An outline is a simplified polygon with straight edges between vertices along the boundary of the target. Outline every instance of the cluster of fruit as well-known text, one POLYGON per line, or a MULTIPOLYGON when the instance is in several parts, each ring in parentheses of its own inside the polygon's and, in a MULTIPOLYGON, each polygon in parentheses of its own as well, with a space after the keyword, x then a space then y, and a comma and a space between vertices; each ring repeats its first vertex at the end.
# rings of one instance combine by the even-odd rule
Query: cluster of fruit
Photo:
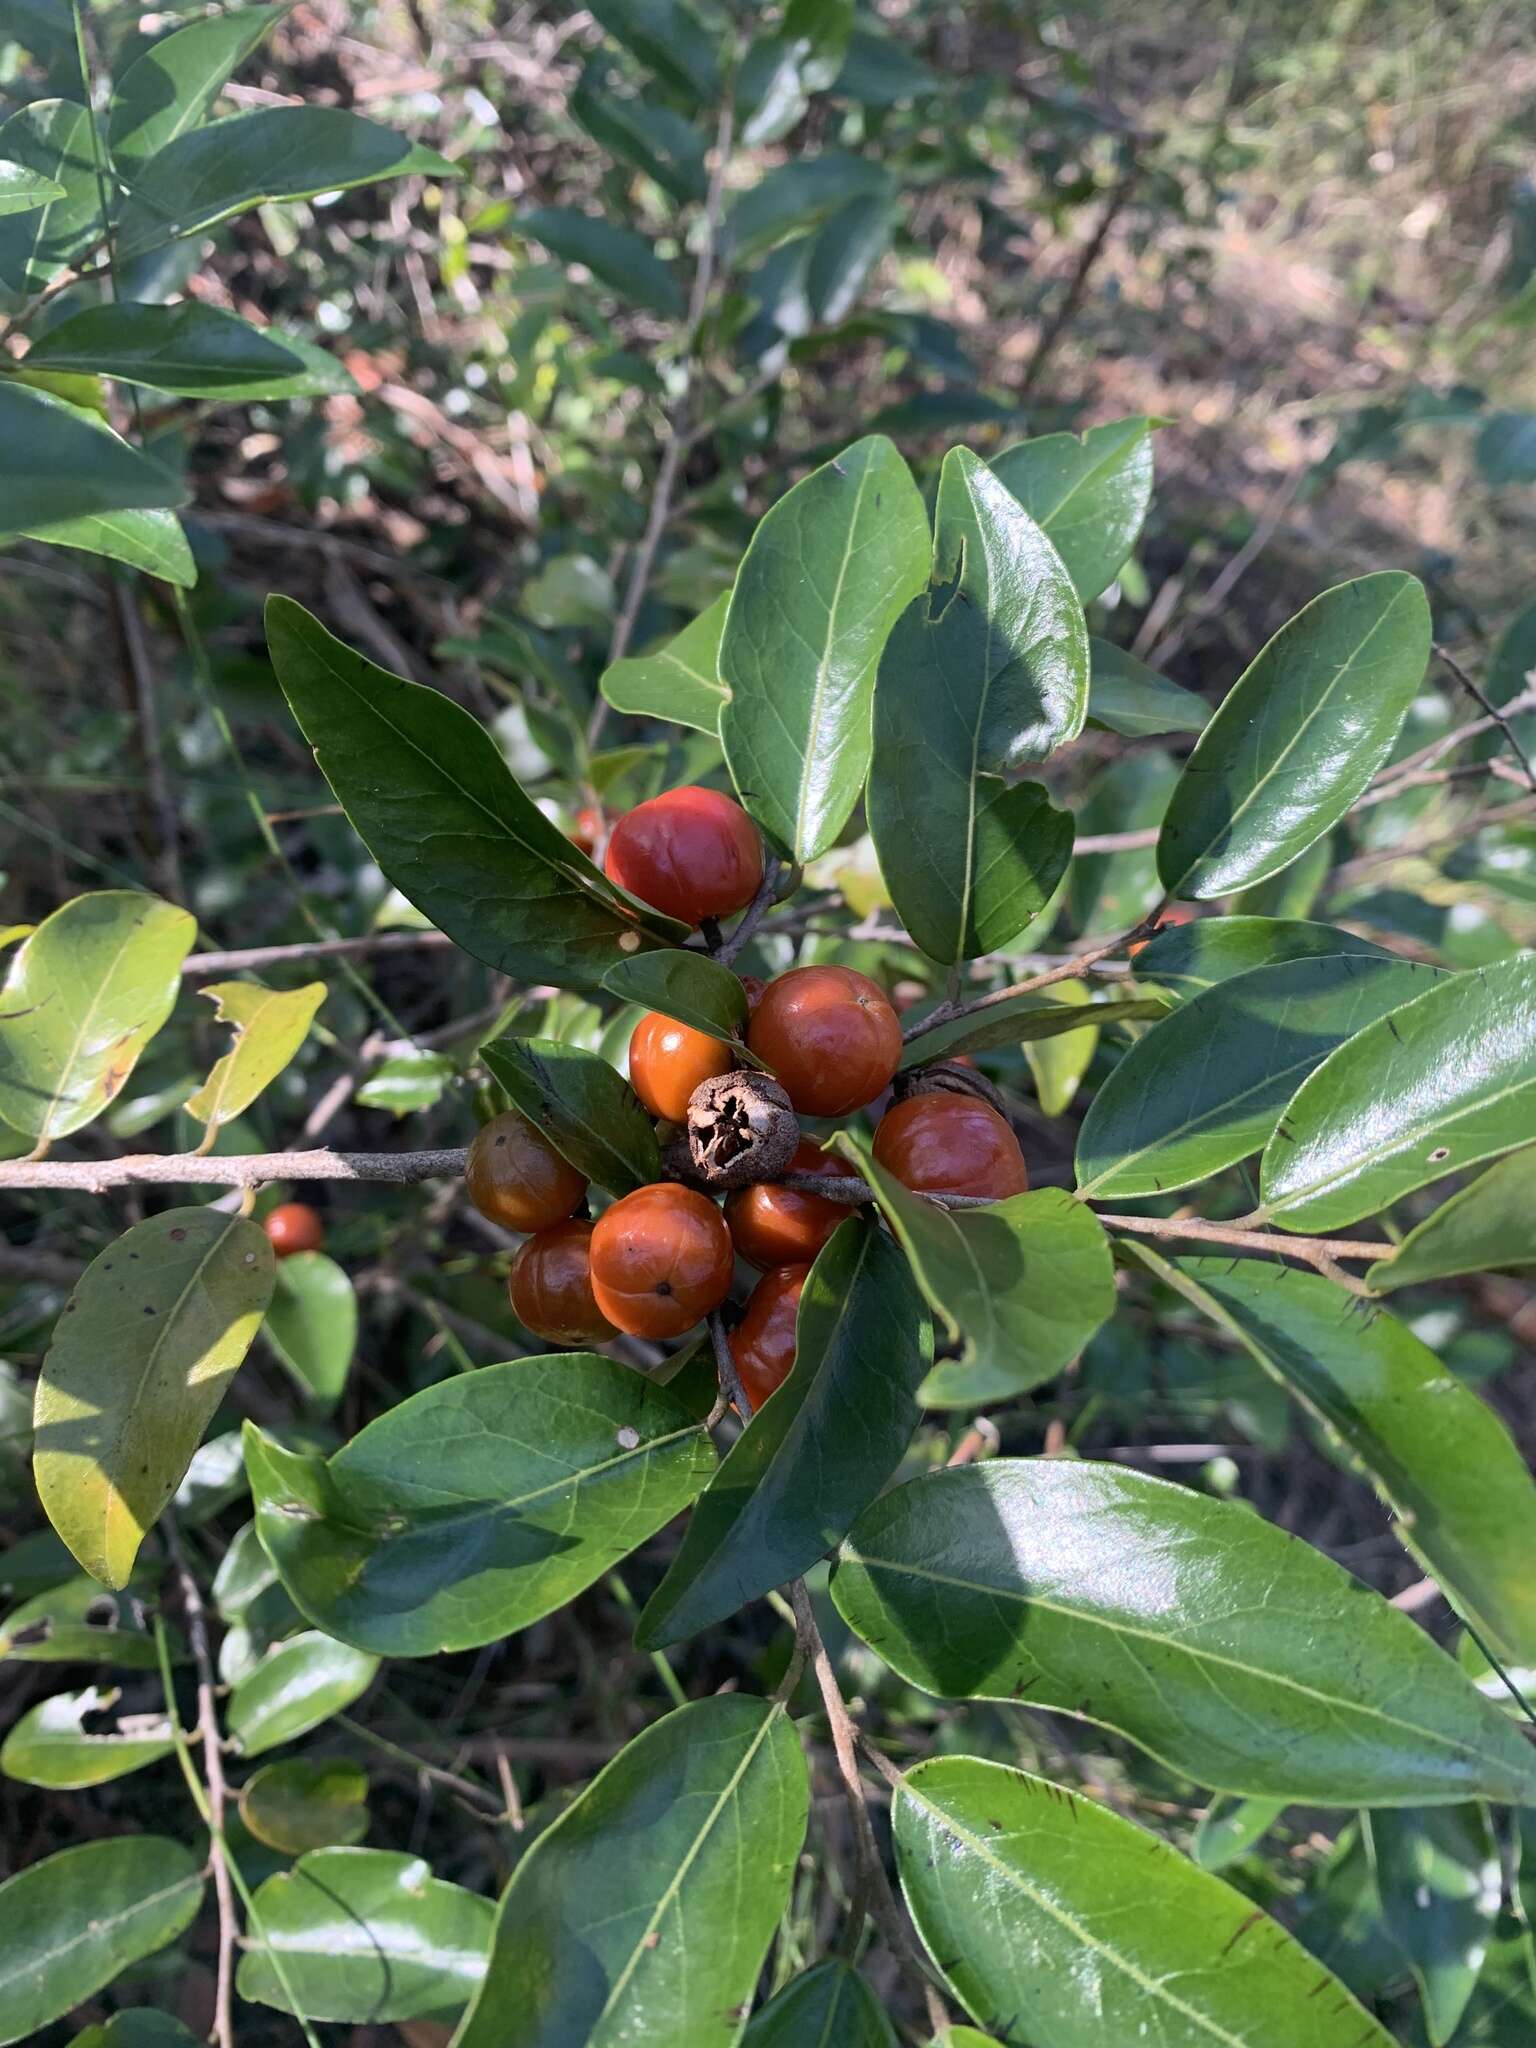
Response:
MULTIPOLYGON (((647 1339, 677 1338, 726 1301, 738 1255, 762 1273, 730 1342, 737 1369, 754 1410, 784 1380, 793 1362, 799 1294, 815 1257, 850 1211, 844 1203, 766 1176, 729 1193, 722 1208, 697 1186, 663 1180, 619 1198, 592 1221, 577 1217, 589 1184, 530 1121, 511 1110, 485 1124, 469 1149, 467 1190, 483 1216, 528 1236, 512 1263, 509 1288, 514 1311, 530 1332, 560 1345, 599 1343, 621 1332, 647 1339)), ((865 1108, 889 1090, 901 1058, 902 1035, 895 1008, 875 982, 846 966, 816 965, 790 969, 765 985, 745 977, 749 1006, 746 1043, 800 1116, 832 1120, 865 1108)), ((603 866, 612 881, 651 906, 692 926, 742 910, 762 887, 764 858, 756 829, 740 806, 713 790, 686 787, 640 805, 613 825, 603 866)), ((1014 1130, 990 1104, 969 1093, 912 1092, 885 1110, 873 1141, 877 1162, 912 1191, 1004 1198, 1028 1187, 1025 1163, 1014 1130)), ((629 1047, 630 1080, 645 1109, 667 1125, 686 1125, 702 1091, 738 1068, 731 1045, 657 1012, 638 1022, 629 1047)), ((854 1168, 793 1128, 779 1173, 854 1176, 854 1168)))

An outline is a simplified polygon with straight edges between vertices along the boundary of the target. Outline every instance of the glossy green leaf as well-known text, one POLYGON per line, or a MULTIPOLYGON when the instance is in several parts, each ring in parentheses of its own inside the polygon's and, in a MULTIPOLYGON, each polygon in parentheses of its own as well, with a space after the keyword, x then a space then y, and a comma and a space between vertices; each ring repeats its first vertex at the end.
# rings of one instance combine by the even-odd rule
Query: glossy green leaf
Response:
POLYGON ((1536 958, 1522 955, 1442 982, 1337 1048, 1299 1089, 1261 1162, 1262 1213, 1288 1229, 1326 1233, 1378 1212, 1420 1186, 1536 1140, 1536 958))
POLYGON ((295 1601, 310 1618, 341 1638, 387 1655, 429 1655, 493 1642, 563 1605, 681 1511, 710 1477, 715 1454, 698 1418, 676 1391, 594 1354, 562 1353, 486 1367, 412 1395, 367 1426, 329 1461, 285 1451, 248 1424, 246 1454, 261 1539, 295 1601))
POLYGON ((69 2048, 200 2048, 199 2039, 179 2020, 168 2014, 146 2007, 131 2007, 115 2014, 103 2024, 87 2027, 73 2037, 69 2048))
POLYGON ((57 1139, 88 1124, 120 1092, 143 1048, 169 1015, 180 987, 180 969, 197 933, 190 913, 135 890, 107 890, 71 899, 39 924, 13 953, 0 1000, 0 1116, 11 1128, 37 1139, 57 1139))
POLYGON ((180 521, 172 511, 154 508, 140 508, 82 517, 29 528, 23 537, 50 545, 70 547, 117 561, 183 588, 192 588, 197 583, 197 567, 180 521))
POLYGON ((1158 674, 1125 650, 1096 636, 1090 636, 1089 723, 1135 739, 1168 732, 1201 731, 1210 716, 1210 707, 1203 698, 1158 674))
POLYGON ((38 1379, 34 1421, 34 1470, 39 1498, 52 1524, 87 1571, 111 1588, 125 1585, 145 1535, 178 1488, 212 1415, 253 1339, 273 1290, 275 1261, 264 1232, 251 1220, 204 1206, 167 1210, 135 1226, 99 1253, 77 1283, 57 1324, 38 1379))
POLYGON ((1185 924, 1168 926, 1150 940, 1136 958, 1136 980, 1153 983, 1182 999, 1261 966, 1274 966, 1286 961, 1347 954, 1395 959, 1384 947, 1334 926, 1303 920, 1242 916, 1201 918, 1185 924))
POLYGON ((321 1848, 357 1846, 368 1833, 367 1776, 362 1767, 341 1758, 312 1762, 298 1757, 264 1765, 239 1788, 240 1817, 251 1835, 286 1855, 298 1856, 321 1848))
MULTIPOLYGON (((1145 917, 1163 897, 1151 848, 1132 846, 1108 852, 1075 855, 1069 879, 1068 902, 1074 923, 1085 938, 1121 931, 1145 917)), ((1076 831, 1083 837, 1148 831, 1159 826, 1179 773, 1172 757, 1158 750, 1140 748, 1124 754, 1096 779, 1076 816, 1076 831)))
POLYGON ((1519 1663, 1536 1661, 1536 1583, 1529 1566, 1536 1549, 1536 1484, 1499 1416, 1453 1375, 1418 1337, 1388 1314, 1345 1294, 1325 1278, 1261 1261, 1200 1258, 1167 1262, 1137 1246, 1140 1258, 1245 1347, 1342 1444, 1398 1518, 1396 1535, 1503 1658, 1519 1663))
POLYGON ((644 945, 683 936, 683 928, 622 898, 515 781, 490 734, 450 698, 390 674, 347 647, 293 601, 276 595, 267 602, 267 631, 273 662, 291 709, 351 822, 389 880, 435 925, 477 958, 526 982, 548 978, 566 987, 596 988, 609 967, 644 945))
POLYGON ((730 694, 720 713, 720 735, 730 771, 746 808, 787 858, 803 864, 833 845, 862 794, 870 762, 870 704, 882 648, 898 615, 922 591, 928 567, 929 534, 922 498, 903 459, 888 439, 870 435, 800 481, 759 522, 736 577, 719 650, 719 673, 730 694))
POLYGON ((991 2032, 1034 2048, 1100 2048, 1147 2039, 1164 2048, 1394 2048, 1388 2033, 1295 1940, 1246 1897, 1134 1823, 1079 1794, 1000 1764, 953 1755, 929 1759, 906 1774, 893 1802, 893 1830, 901 1885, 923 1941, 965 2009, 991 2032))
POLYGON ((1536 1263, 1536 1237, 1531 1220, 1536 1211, 1536 1150, 1536 1146, 1506 1157, 1439 1206, 1403 1240, 1394 1252, 1367 1270, 1366 1281, 1377 1293, 1474 1272, 1520 1267, 1536 1263))
POLYGON ((87 520, 133 508, 164 508, 183 503, 188 494, 185 484, 122 440, 94 413, 0 375, 0 534, 13 534, 87 520))
POLYGON ((252 1923, 262 1934, 250 1941, 238 1967, 237 1988, 241 1998, 292 2012, 283 1977, 307 2018, 367 2025, 430 2016, 451 2017, 472 1995, 484 1976, 493 1912, 491 1901, 432 1876, 428 1865, 416 1855, 337 1846, 305 1854, 292 1869, 270 1876, 255 1893, 252 1923))
POLYGON ((692 9, 681 0, 595 0, 588 10, 612 37, 669 84, 697 102, 710 99, 716 88, 715 40, 692 9))
POLYGON ((316 1630, 295 1635, 272 1650, 230 1692, 226 1715, 227 1731, 244 1756, 253 1756, 302 1736, 347 1708, 367 1690, 378 1668, 378 1658, 316 1630))
MULTIPOLYGON (((0 212, 0 305, 20 306, 99 241, 101 230, 100 201, 92 151, 90 117, 84 107, 66 99, 45 99, 24 105, 0 126, 0 160, 60 189, 60 196, 38 206, 0 212)), ((10 434, 0 434, 0 447, 7 447, 10 434)))
POLYGON ((742 2039, 742 2048, 896 2048, 896 2036, 883 2007, 866 1981, 845 1961, 831 1957, 790 1982, 752 2018, 742 2039))
POLYGON ((0 1625, 0 1659, 27 1662, 99 1663, 132 1670, 154 1670, 158 1661, 156 1645, 144 1618, 140 1598, 153 1589, 140 1583, 115 1596, 89 1576, 77 1576, 47 1588, 13 1608, 0 1625))
POLYGON ((1150 506, 1153 482, 1152 432, 1159 422, 1140 415, 1089 429, 1084 434, 1054 433, 1019 443, 991 459, 990 467, 1050 539, 1084 602, 1100 594, 1112 581, 1134 545, 1150 506))
POLYGON ((545 1038, 528 1039, 506 1036, 483 1045, 480 1058, 516 1108, 549 1138, 559 1152, 596 1184, 618 1197, 660 1178, 659 1152, 653 1124, 627 1080, 605 1059, 580 1047, 545 1038))
POLYGON ((680 1550, 640 1619, 635 1638, 645 1648, 679 1641, 728 1617, 745 1603, 798 1576, 836 1545, 899 1466, 918 1420, 917 1392, 932 1363, 931 1324, 904 1253, 872 1216, 847 1220, 819 1255, 800 1295, 795 1362, 789 1377, 750 1421, 694 1507, 680 1550))
POLYGON ((604 988, 618 999, 671 1017, 709 1035, 739 1041, 746 1026, 748 1008, 746 992, 739 976, 712 959, 676 948, 640 955, 620 963, 605 976, 604 988))
POLYGON ((1255 1799, 1233 1800, 1218 1796, 1211 1803, 1197 1826, 1191 1845, 1192 1856, 1202 1869, 1213 1871, 1221 1870, 1240 1858, 1266 1835, 1285 1808, 1284 1801, 1255 1799))
POLYGON ((1072 841, 1071 819, 1053 808, 1043 787, 1004 779, 1079 734, 1086 713, 1088 658, 1081 604, 1053 547, 1007 488, 970 452, 957 448, 945 458, 938 494, 932 581, 896 622, 884 647, 874 699, 874 741, 868 800, 870 826, 892 900, 915 941, 933 958, 951 963, 1005 946, 1044 906, 1066 868, 1072 841))
POLYGON ((1325 834, 1288 866, 1233 897, 1231 907, 1235 915, 1285 919, 1307 919, 1335 866, 1333 835, 1325 834))
POLYGON ((1100 1021, 1092 1019, 1093 993, 1088 983, 1072 977, 1043 992, 1054 1005, 1081 1012, 1074 1028, 1023 1041, 1023 1051, 1033 1079, 1040 1107, 1047 1116, 1060 1117, 1072 1103, 1099 1045, 1100 1021))
POLYGON ((1158 870, 1167 889, 1182 896, 1211 899, 1263 879, 1281 869, 1343 817, 1389 757, 1430 655, 1430 614, 1422 585, 1412 576, 1396 571, 1372 574, 1332 588, 1306 606, 1265 646, 1211 718, 1185 767, 1166 814, 1158 847, 1158 870))
POLYGON ((191 23, 156 41, 129 65, 114 85, 108 116, 108 144, 116 166, 128 176, 148 158, 205 121, 229 77, 290 9, 287 5, 241 8, 191 23))
POLYGON ((1405 1956, 1421 1993, 1426 2029, 1435 2048, 1444 2048, 1454 2035, 1481 1974, 1500 1911, 1503 1888, 1501 1856, 1486 1810, 1476 1803, 1415 1813, 1385 1811, 1365 1816, 1366 1837, 1387 1930, 1405 1956))
POLYGON ((541 243, 563 262, 582 265, 597 280, 628 301, 669 319, 681 319, 687 302, 678 278, 642 235, 605 218, 573 207, 544 207, 531 210, 518 218, 520 232, 541 243))
POLYGON ((292 990, 274 991, 255 981, 234 981, 206 986, 198 992, 216 1003, 215 1022, 234 1026, 233 1048, 218 1060, 205 1083, 184 1105, 188 1114, 214 1131, 244 1112, 292 1061, 308 1034, 311 1023, 328 992, 325 982, 314 982, 292 990))
POLYGON ((1338 954, 1253 969, 1190 998, 1133 1045, 1097 1093, 1080 1129, 1076 1157, 1078 1193, 1088 1200, 1141 1198, 1194 1184, 1264 1148, 1295 1090, 1328 1054, 1358 1031, 1443 978, 1436 969, 1411 961, 1338 954))
POLYGON ((835 1135, 829 1146, 854 1162, 876 1193, 877 1202, 912 1264, 919 1288, 946 1332, 961 1345, 960 1357, 936 1366, 919 1392, 924 1406, 962 1406, 1017 1394, 1052 1378, 1068 1364, 1114 1308, 1114 1290, 1108 1241, 1094 1214, 1062 1190, 1046 1189, 1016 1196, 981 1209, 948 1211, 910 1192, 875 1163, 864 1140, 847 1131, 835 1135))
POLYGON ((804 1756, 794 1727, 781 1705, 727 1694, 681 1706, 632 1740, 524 1855, 498 1907, 489 1971, 452 2048, 712 2048, 735 2039, 767 1948, 785 1908, 806 1828, 809 1791, 804 1756))
POLYGON ((0 1772, 14 1780, 51 1789, 76 1790, 107 1782, 171 1755, 174 1746, 164 1711, 122 1718, 113 1712, 121 1692, 92 1686, 81 1692, 57 1694, 38 1703, 14 1724, 0 1749, 0 1772))
POLYGON ((601 60, 593 60, 569 97, 568 112, 607 152, 653 179, 669 196, 682 203, 704 199, 707 189, 704 140, 696 126, 649 95, 622 96, 602 89, 604 74, 601 60))
POLYGON ((1025 1700, 1112 1727, 1184 1775, 1218 1790, 1323 1805, 1450 1803, 1480 1795, 1521 1804, 1536 1792, 1536 1753, 1416 1624, 1323 1555, 1239 1505, 1116 1466, 1047 1459, 997 1459, 933 1474, 885 1496, 862 1516, 842 1548, 832 1590, 842 1616, 904 1678, 944 1697, 1025 1700))
POLYGON ((367 1080, 356 1090, 355 1100, 364 1107, 383 1109, 398 1118, 432 1108, 440 1101, 459 1070, 454 1058, 444 1053, 407 1051, 387 1056, 374 1066, 367 1080))
POLYGON ((29 351, 27 367, 101 375, 175 395, 231 401, 321 396, 356 388, 338 359, 312 344, 255 326, 231 313, 189 299, 176 305, 106 304, 83 309, 44 334, 29 351))
POLYGON ((114 1980, 124 1969, 174 1940, 195 1918, 203 1891, 202 1857, 175 1840, 144 1833, 83 1843, 33 1863, 0 1886, 0 2043, 26 2042, 114 1980))
POLYGON ((277 1262, 276 1284, 263 1327, 267 1339, 317 1409, 329 1413, 344 1392, 356 1345, 359 1315, 355 1291, 347 1272, 322 1251, 293 1253, 277 1262))
POLYGON ((631 715, 663 719, 718 736, 721 710, 730 693, 720 677, 719 655, 731 593, 725 593, 671 640, 645 654, 619 660, 604 671, 599 687, 612 708, 631 715))
MULTIPOLYGON (((963 1053, 1022 1044, 1039 1044, 1075 1036, 1085 1019, 1064 1013, 1071 999, 1059 999, 1059 986, 1010 999, 973 1015, 937 1023, 905 1044, 899 1067, 904 1070, 963 1053)), ((1094 1022, 1099 1026, 1130 1020, 1157 1020, 1168 1014, 1168 1005, 1155 996, 1114 999, 1093 1005, 1094 1022)), ((1069 985, 1085 989, 1083 1000, 1090 1000, 1084 984, 1075 981, 1069 985)))
POLYGON ((29 212, 65 197, 65 187, 51 176, 17 163, 0 160, 0 217, 29 212))

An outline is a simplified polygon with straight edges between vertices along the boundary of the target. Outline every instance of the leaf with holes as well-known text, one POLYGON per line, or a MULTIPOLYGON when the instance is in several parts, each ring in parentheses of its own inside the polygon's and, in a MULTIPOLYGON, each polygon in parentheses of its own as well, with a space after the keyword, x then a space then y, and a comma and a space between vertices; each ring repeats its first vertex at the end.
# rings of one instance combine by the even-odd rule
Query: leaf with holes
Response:
POLYGON ((215 1022, 234 1026, 234 1045, 215 1065, 205 1083, 184 1105, 188 1114, 208 1127, 210 1138, 224 1124, 243 1113, 292 1061, 306 1038, 311 1024, 328 991, 324 982, 314 982, 293 990, 274 991, 257 982, 236 981, 206 986, 198 992, 216 1003, 215 1022))
POLYGON ((14 1724, 0 1749, 0 1773, 20 1782, 57 1790, 81 1789, 108 1782, 169 1756, 174 1749, 169 1724, 163 1710, 124 1717, 113 1712, 121 1698, 120 1689, 90 1687, 81 1692, 54 1695, 29 1710, 14 1724))

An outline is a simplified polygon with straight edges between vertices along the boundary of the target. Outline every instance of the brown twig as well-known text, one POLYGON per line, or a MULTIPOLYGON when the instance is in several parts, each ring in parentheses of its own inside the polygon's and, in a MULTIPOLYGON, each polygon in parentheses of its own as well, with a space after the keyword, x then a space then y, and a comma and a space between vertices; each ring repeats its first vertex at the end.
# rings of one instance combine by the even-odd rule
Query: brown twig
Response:
POLYGON ((1530 789, 1536 792, 1536 770, 1505 712, 1494 705, 1483 690, 1440 642, 1434 642, 1434 652, 1458 683, 1475 701, 1483 715, 1493 721, 1507 746, 1517 759, 1530 789))
POLYGON ((1131 1235, 1212 1243, 1243 1252, 1293 1257, 1308 1264, 1354 1295, 1367 1296, 1371 1293, 1364 1284, 1341 1269, 1340 1260, 1375 1262, 1392 1254, 1393 1246, 1387 1242, 1316 1238, 1256 1230, 1198 1219, 1137 1217, 1095 1212, 1104 1227, 1131 1235))
POLYGON ((178 816, 163 739, 155 677, 145 641, 143 622, 132 590, 114 578, 110 583, 112 606, 121 652, 136 705, 139 742, 158 839, 158 862, 163 892, 175 903, 184 904, 187 900, 180 856, 178 816))
POLYGON ((1157 642, 1145 658, 1151 668, 1161 668, 1180 647, 1198 624, 1215 612, 1238 582, 1266 548, 1309 472, 1307 464, 1299 465, 1279 487, 1246 543, 1228 562, 1182 620, 1157 642))
POLYGON ((1055 967, 962 1004, 944 1003, 903 1033, 903 1043, 912 1043, 934 1029, 1080 974, 1083 969, 1149 935, 1156 929, 1165 905, 1161 903, 1135 926, 1055 967))
POLYGON ((750 1420, 753 1408, 740 1377, 721 1315, 718 1310, 710 1313, 707 1319, 708 1327, 722 1389, 744 1422, 750 1420))
POLYGON ((328 938, 285 944, 191 954, 183 961, 182 974, 192 976, 206 973, 243 971, 327 958, 350 958, 362 955, 448 946, 454 943, 437 930, 377 932, 356 937, 328 938))
POLYGON ((0 1188, 98 1193, 122 1187, 148 1185, 194 1185, 257 1188, 275 1180, 346 1181, 410 1186, 428 1179, 461 1177, 467 1153, 464 1147, 416 1152, 342 1153, 327 1149, 230 1156, 140 1154, 105 1160, 70 1162, 29 1160, 0 1162, 0 1188))
POLYGON ((195 1578, 186 1561, 173 1511, 167 1510, 163 1523, 167 1549, 181 1595, 197 1680, 198 1725, 201 1737, 201 1757, 210 1826, 210 1862, 218 1914, 218 1937, 214 2013, 211 2037, 217 2048, 234 2048, 232 2009, 234 1953, 239 1931, 233 1887, 223 1842, 226 1796, 214 1669, 208 1638, 206 1610, 195 1578))
POLYGON ((782 865, 776 856, 770 854, 765 863, 763 880, 753 900, 736 926, 715 949, 715 958, 723 965, 730 966, 750 942, 775 899, 782 865))
POLYGON ((1083 300, 1088 280, 1102 253, 1112 227, 1131 197, 1140 169, 1133 155, 1108 195, 1095 228, 1082 249, 1057 308, 1046 323, 1018 389, 1020 398, 1030 397, 1063 334, 1067 331, 1083 300))

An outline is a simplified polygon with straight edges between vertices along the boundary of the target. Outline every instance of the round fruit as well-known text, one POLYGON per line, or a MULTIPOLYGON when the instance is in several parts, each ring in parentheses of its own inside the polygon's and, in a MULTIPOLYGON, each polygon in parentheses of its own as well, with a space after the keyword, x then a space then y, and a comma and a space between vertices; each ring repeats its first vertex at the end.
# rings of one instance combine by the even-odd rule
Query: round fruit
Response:
POLYGON ((690 925, 731 914, 751 902, 763 879, 763 851, 758 831, 743 809, 723 793, 689 785, 644 802, 618 820, 609 839, 603 868, 611 881, 660 911, 690 925))
POLYGON ((482 1127, 470 1146, 465 1172, 467 1190, 476 1208, 490 1220, 518 1232, 533 1232, 569 1218, 585 1196, 588 1182, 523 1115, 514 1110, 500 1114, 482 1127))
POLYGON ((769 1270, 754 1288, 741 1322, 729 1339, 733 1359, 754 1414, 787 1377, 795 1361, 797 1314, 801 1291, 810 1269, 805 1265, 785 1265, 769 1270))
POLYGON ((528 1238, 515 1256, 509 1274, 509 1295, 512 1309, 522 1323, 537 1336, 559 1345, 574 1346, 606 1341, 618 1333, 598 1308, 592 1289, 589 1255, 593 1224, 575 1219, 553 1224, 528 1238))
POLYGON ((726 1299, 735 1259, 730 1235, 720 1211, 702 1193, 674 1184, 657 1182, 619 1199, 596 1220, 591 1241, 591 1283, 598 1310, 619 1329, 634 1336, 656 1339, 679 1336, 726 1299))
MULTIPOLYGON (((782 1265, 810 1264, 843 1221, 857 1211, 850 1205, 771 1182, 760 1182, 730 1195, 725 1207, 726 1220, 739 1255, 764 1272, 782 1265)), ((789 1171, 858 1179, 856 1169, 837 1155, 828 1154, 812 1140, 802 1139, 790 1162, 789 1171)))
POLYGON ((301 1202, 287 1202, 274 1207, 263 1219, 263 1228, 278 1258, 297 1253, 318 1251, 323 1244, 325 1234, 322 1219, 314 1208, 301 1202))
POLYGON ((882 1118, 874 1137, 875 1161, 913 1192, 961 1194, 999 1199, 1026 1191, 1030 1183, 1019 1142, 1009 1122, 986 1103, 967 1094, 918 1093, 895 1105, 882 1118))
MULTIPOLYGON (((1190 924, 1198 919, 1199 913, 1194 907, 1179 902, 1168 906, 1159 919, 1154 936, 1172 927, 1190 924)), ((1150 937, 1131 944, 1127 950, 1130 957, 1136 957, 1151 941, 1150 937)))
POLYGON ((796 1110, 809 1115, 835 1118, 873 1101, 890 1083, 900 1058, 902 1039, 896 1012, 878 986, 867 977, 843 966, 821 965, 793 969, 770 982, 749 1022, 747 1045, 783 1083, 796 1110))
POLYGON ((637 1095, 651 1115, 679 1123, 686 1120, 690 1096, 701 1083, 734 1069, 736 1060, 726 1043, 658 1012, 645 1015, 635 1027, 629 1046, 629 1077, 637 1095))

